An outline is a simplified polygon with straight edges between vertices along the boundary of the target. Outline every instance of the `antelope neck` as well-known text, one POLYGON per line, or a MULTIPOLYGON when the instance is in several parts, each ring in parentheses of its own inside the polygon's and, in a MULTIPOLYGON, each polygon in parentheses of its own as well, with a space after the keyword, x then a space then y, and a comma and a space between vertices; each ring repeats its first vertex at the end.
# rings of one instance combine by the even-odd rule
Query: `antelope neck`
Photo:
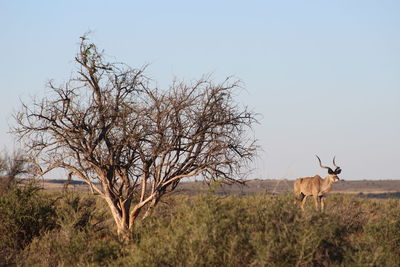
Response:
POLYGON ((330 191, 330 190, 332 186, 332 181, 329 179, 329 175, 327 176, 326 177, 322 179, 321 187, 321 191, 324 193, 330 191))

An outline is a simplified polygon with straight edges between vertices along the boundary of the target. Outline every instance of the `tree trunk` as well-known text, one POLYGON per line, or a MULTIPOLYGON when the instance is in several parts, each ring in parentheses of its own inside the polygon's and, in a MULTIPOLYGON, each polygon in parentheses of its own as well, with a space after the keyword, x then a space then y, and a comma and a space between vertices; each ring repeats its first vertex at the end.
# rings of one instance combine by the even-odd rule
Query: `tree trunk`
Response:
POLYGON ((129 240, 130 236, 129 232, 129 205, 121 205, 121 210, 117 207, 116 202, 115 202, 108 196, 104 196, 105 199, 109 207, 117 227, 117 233, 120 238, 125 241, 129 240), (128 216, 123 216, 123 214, 127 214, 128 216))
POLYGON ((150 216, 152 213, 154 209, 154 208, 157 204, 159 200, 159 198, 155 197, 151 202, 149 207, 146 211, 145 214, 144 214, 142 219, 144 219, 150 216))
POLYGON ((142 205, 139 204, 135 206, 134 207, 129 216, 129 228, 132 232, 135 222, 136 224, 136 220, 141 210, 142 206, 142 205))

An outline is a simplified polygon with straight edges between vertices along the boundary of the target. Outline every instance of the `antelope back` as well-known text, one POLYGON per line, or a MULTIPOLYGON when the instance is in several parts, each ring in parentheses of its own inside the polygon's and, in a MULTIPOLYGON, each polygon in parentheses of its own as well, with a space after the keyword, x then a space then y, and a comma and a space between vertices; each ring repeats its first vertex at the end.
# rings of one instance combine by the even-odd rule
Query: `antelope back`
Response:
POLYGON ((311 195, 316 192, 319 192, 320 190, 321 179, 323 179, 318 175, 317 175, 313 177, 306 177, 297 179, 295 183, 295 192, 302 193, 305 195, 311 195))

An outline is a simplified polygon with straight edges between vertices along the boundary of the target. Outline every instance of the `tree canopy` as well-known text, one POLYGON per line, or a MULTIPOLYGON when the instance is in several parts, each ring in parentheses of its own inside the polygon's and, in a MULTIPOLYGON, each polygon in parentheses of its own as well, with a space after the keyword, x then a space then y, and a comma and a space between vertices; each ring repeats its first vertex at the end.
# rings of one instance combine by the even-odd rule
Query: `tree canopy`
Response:
POLYGON ((13 130, 24 143, 42 174, 56 168, 64 168, 90 185, 91 191, 104 197, 110 208, 120 234, 132 228, 139 215, 146 217, 164 194, 173 191, 183 178, 200 176, 208 180, 222 179, 226 181, 236 181, 240 178, 240 169, 249 162, 255 155, 257 147, 255 140, 248 132, 256 121, 254 113, 244 106, 238 104, 234 98, 234 92, 239 86, 239 81, 228 78, 221 83, 215 84, 208 75, 193 83, 173 82, 168 89, 160 89, 154 86, 145 74, 145 67, 136 69, 119 62, 108 62, 103 54, 86 36, 81 38, 79 50, 75 58, 78 68, 76 74, 64 84, 57 86, 51 81, 48 86, 51 92, 39 100, 34 98, 31 103, 22 103, 22 108, 15 116, 17 124, 13 130))

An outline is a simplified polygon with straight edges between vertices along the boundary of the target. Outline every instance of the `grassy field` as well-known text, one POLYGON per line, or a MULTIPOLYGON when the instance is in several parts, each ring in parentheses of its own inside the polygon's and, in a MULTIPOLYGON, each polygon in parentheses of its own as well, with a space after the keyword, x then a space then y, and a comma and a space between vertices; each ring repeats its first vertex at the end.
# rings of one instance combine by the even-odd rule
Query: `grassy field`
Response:
POLYGON ((102 199, 96 198, 84 192, 41 191, 29 186, 15 188, 0 195, 0 264, 15 264, 23 266, 400 266, 400 199, 367 199, 347 194, 328 196, 326 213, 314 212, 311 201, 303 214, 295 204, 292 194, 285 193, 279 194, 261 193, 242 195, 219 195, 212 191, 200 192, 194 196, 189 194, 177 194, 168 196, 157 206, 154 216, 140 222, 132 233, 132 240, 126 243, 119 241, 115 234, 112 220, 102 199))

